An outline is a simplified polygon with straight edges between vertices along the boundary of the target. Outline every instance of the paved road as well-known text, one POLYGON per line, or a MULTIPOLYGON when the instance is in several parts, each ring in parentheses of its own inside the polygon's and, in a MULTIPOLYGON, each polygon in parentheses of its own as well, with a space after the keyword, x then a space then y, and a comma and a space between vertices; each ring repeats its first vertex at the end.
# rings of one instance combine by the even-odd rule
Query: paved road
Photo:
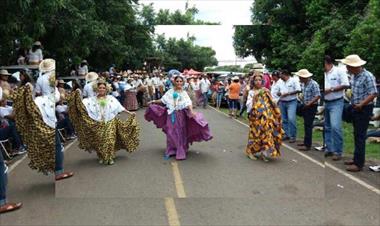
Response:
POLYGON ((65 168, 76 171, 76 175, 71 179, 54 184, 53 177, 47 177, 36 173, 27 168, 27 158, 11 172, 9 178, 9 198, 13 201, 24 201, 24 208, 19 211, 0 216, 0 225, 231 225, 380 225, 380 194, 375 192, 379 189, 379 174, 360 177, 365 186, 372 186, 374 192, 331 167, 327 167, 321 154, 317 152, 310 153, 305 157, 290 148, 283 147, 283 156, 278 160, 268 163, 247 159, 243 153, 249 128, 211 109, 196 109, 203 112, 210 124, 215 139, 208 142, 194 144, 191 148, 186 161, 163 160, 163 153, 166 144, 165 135, 151 124, 143 120, 143 111, 137 112, 142 129, 140 147, 137 152, 130 154, 120 150, 117 155, 116 164, 112 166, 102 166, 97 163, 95 153, 91 154, 79 150, 76 142, 67 145, 65 156, 65 168), (314 162, 305 158, 309 156, 313 158, 314 162))

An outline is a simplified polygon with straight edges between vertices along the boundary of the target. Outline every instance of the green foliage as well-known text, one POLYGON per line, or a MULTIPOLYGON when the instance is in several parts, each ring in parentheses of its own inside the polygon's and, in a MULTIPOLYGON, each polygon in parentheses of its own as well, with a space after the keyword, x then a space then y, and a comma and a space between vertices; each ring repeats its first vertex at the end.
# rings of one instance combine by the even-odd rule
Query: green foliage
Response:
POLYGON ((380 50, 379 22, 380 14, 380 0, 354 0, 350 1, 340 0, 333 1, 325 0, 255 0, 252 7, 252 26, 237 26, 235 30, 234 45, 237 55, 244 57, 251 55, 271 68, 287 68, 293 71, 306 68, 314 73, 318 81, 322 82, 322 61, 324 55, 328 54, 335 58, 342 58, 349 54, 357 53, 364 59, 368 61, 368 69, 378 74, 380 66, 374 62, 379 60, 380 50))
POLYGON ((163 65, 166 69, 170 69, 174 68, 182 71, 183 69, 188 68, 192 68, 196 70, 202 71, 206 66, 210 66, 217 65, 217 61, 215 57, 215 51, 209 47, 202 47, 194 44, 196 38, 192 37, 188 37, 185 41, 185 39, 178 39, 172 38, 166 39, 164 35, 158 35, 155 40, 156 46, 156 51, 155 56, 161 58, 163 65))
POLYGON ((154 10, 153 3, 147 5, 142 4, 141 16, 143 21, 147 24, 152 25, 219 25, 219 22, 209 22, 195 19, 196 13, 197 15, 199 11, 196 7, 188 8, 183 12, 179 10, 177 10, 172 13, 167 9, 161 9, 156 13, 154 10))

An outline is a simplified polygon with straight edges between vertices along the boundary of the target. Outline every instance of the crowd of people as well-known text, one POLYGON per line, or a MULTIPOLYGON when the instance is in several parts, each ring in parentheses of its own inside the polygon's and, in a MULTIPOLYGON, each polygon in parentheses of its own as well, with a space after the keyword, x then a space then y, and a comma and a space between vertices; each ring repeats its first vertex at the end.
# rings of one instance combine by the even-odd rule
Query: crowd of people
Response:
MULTIPOLYGON (((0 70, 0 115, 2 119, 2 126, 0 130, 0 140, 12 140, 13 155, 28 153, 30 167, 45 174, 54 173, 56 181, 72 177, 74 173, 63 171, 63 140, 79 138, 79 148, 89 152, 96 152, 99 164, 114 165, 116 157, 116 152, 121 149, 131 152, 136 151, 139 144, 139 136, 140 128, 134 111, 145 107, 145 119, 152 122, 166 134, 167 146, 164 155, 165 160, 174 157, 178 160, 185 160, 190 145, 194 142, 207 141, 213 138, 208 124, 203 115, 193 109, 206 107, 211 104, 219 109, 226 104, 230 118, 248 117, 249 123, 249 131, 245 153, 248 158, 254 160, 260 159, 266 162, 281 156, 280 148, 283 142, 295 143, 297 139, 297 115, 302 116, 304 123, 304 139, 297 145, 300 151, 311 151, 313 143, 312 137, 315 118, 321 106, 323 110, 324 123, 324 152, 326 158, 332 156, 333 161, 341 161, 343 153, 343 141, 342 120, 351 121, 354 129, 355 149, 353 159, 344 162, 348 171, 355 172, 361 171, 365 162, 365 141, 368 136, 379 136, 379 131, 366 133, 373 113, 374 101, 378 94, 375 77, 363 67, 366 62, 356 55, 351 55, 339 61, 346 66, 344 70, 334 65, 334 61, 330 56, 325 56, 325 73, 323 90, 314 79, 314 75, 305 68, 293 73, 285 69, 269 72, 261 64, 257 64, 246 76, 228 76, 222 79, 210 76, 205 73, 187 74, 174 70, 164 73, 157 69, 150 73, 142 70, 132 71, 120 71, 113 64, 108 72, 88 72, 88 62, 84 60, 78 69, 73 75, 84 76, 86 83, 83 87, 75 80, 68 82, 55 79, 55 61, 51 59, 42 60, 39 64, 40 74, 35 84, 25 71, 20 74, 20 82, 16 85, 8 84, 9 73, 5 70, 0 70), (125 121, 116 115, 122 112, 126 112, 129 116, 125 121)), ((0 155, 0 213, 20 208, 22 203, 8 203, 5 195, 7 168, 3 155, 0 155)), ((378 166, 374 166, 373 170, 380 170, 378 166)))

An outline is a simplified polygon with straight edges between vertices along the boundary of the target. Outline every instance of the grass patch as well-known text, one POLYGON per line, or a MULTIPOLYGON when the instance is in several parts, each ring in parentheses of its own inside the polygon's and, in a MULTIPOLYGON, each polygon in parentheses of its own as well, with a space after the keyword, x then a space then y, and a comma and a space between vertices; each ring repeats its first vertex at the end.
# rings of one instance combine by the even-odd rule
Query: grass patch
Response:
MULTIPOLYGON (((348 156, 352 156, 354 151, 354 145, 353 128, 352 124, 347 123, 343 122, 343 136, 344 155, 348 156)), ((378 143, 367 143, 366 146, 366 159, 379 160, 380 160, 380 144, 378 143)), ((304 136, 303 119, 302 117, 297 117, 297 139, 301 139, 302 140, 304 136)), ((322 131, 318 131, 314 130, 313 133, 313 142, 322 144, 323 140, 323 135, 322 131)), ((245 112, 242 117, 238 118, 241 121, 247 124, 249 124, 247 117, 247 113, 245 112)), ((219 109, 224 113, 229 114, 228 109, 224 108, 219 109)), ((374 128, 370 126, 370 130, 371 128, 373 129, 374 128)))

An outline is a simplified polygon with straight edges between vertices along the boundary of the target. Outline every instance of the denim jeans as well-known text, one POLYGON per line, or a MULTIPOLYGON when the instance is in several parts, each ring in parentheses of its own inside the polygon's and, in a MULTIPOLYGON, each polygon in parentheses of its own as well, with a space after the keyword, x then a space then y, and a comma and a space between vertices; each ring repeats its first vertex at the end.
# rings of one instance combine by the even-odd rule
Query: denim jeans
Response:
POLYGON ((367 132, 366 138, 371 137, 380 137, 380 130, 374 130, 367 132))
POLYGON ((216 104, 217 107, 220 107, 221 105, 222 99, 224 95, 224 93, 217 93, 216 104))
POLYGON ((9 134, 12 139, 11 138, 12 143, 12 147, 15 149, 19 149, 22 144, 21 136, 20 135, 16 129, 16 125, 14 121, 12 120, 7 120, 9 125, 9 134))
POLYGON ((69 115, 65 113, 63 113, 64 117, 64 118, 58 121, 57 126, 58 129, 64 128, 67 133, 69 136, 74 135, 74 129, 72 124, 69 118, 69 115))
POLYGON ((344 103, 343 98, 334 101, 328 102, 330 101, 325 101, 325 108, 324 115, 325 119, 324 134, 326 145, 326 152, 332 152, 337 155, 341 156, 343 152, 343 141, 342 120, 342 116, 344 103))
POLYGON ((368 127, 370 119, 373 109, 373 105, 368 105, 363 107, 361 111, 358 111, 354 110, 353 113, 353 117, 354 139, 355 144, 354 157, 354 161, 355 165, 361 168, 364 166, 365 160, 365 143, 367 132, 368 127))
POLYGON ((6 204, 6 196, 7 178, 7 173, 5 173, 5 170, 6 168, 2 153, 0 151, 0 206, 6 204))
POLYGON ((203 99, 203 107, 206 107, 208 104, 208 92, 204 92, 206 93, 202 93, 203 99))
POLYGON ((312 145, 312 136, 313 124, 314 120, 317 110, 318 105, 314 105, 309 108, 307 108, 303 110, 304 126, 305 135, 304 136, 304 143, 306 147, 311 147, 312 145))
POLYGON ((63 158, 64 160, 63 146, 61 143, 59 136, 59 134, 57 129, 56 127, 55 134, 55 144, 56 142, 55 149, 55 174, 57 175, 64 172, 63 167, 63 158))
POLYGON ((296 124, 296 114, 297 104, 297 100, 293 100, 291 101, 279 101, 279 105, 281 113, 282 121, 282 126, 285 132, 286 136, 292 139, 296 138, 297 129, 296 124))

